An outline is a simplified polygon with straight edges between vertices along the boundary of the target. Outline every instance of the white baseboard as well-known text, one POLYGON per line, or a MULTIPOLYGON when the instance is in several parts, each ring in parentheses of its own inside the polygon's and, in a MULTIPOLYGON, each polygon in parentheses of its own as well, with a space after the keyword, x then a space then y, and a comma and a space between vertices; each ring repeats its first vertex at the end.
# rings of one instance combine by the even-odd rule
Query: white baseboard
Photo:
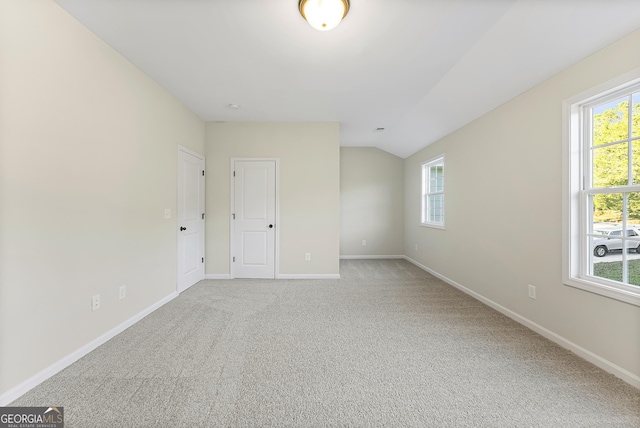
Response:
POLYGON ((204 279, 211 279, 215 280, 226 279, 232 279, 231 275, 229 274, 205 274, 204 277, 204 279))
POLYGON ((278 274, 275 279, 340 279, 340 274, 278 274))
POLYGON ((402 255, 340 255, 340 259, 347 260, 354 259, 352 260, 361 259, 405 259, 406 257, 402 255))
POLYGON ((180 295, 176 292, 174 292, 152 305, 85 345, 16 386, 7 391, 0 396, 0 407, 5 406, 14 401, 33 388, 78 360, 126 329, 157 309, 180 295))
MULTIPOLYGON (((274 277, 277 279, 340 279, 340 274, 278 274, 274 277)), ((205 274, 204 279, 218 280, 223 279, 235 279, 229 274, 205 274)))
POLYGON ((612 374, 640 390, 640 376, 636 375, 604 358, 574 343, 552 331, 547 329, 528 319, 473 291, 431 269, 406 256, 404 258, 408 261, 456 288, 471 296, 501 313, 548 339, 579 356, 607 372, 612 374))

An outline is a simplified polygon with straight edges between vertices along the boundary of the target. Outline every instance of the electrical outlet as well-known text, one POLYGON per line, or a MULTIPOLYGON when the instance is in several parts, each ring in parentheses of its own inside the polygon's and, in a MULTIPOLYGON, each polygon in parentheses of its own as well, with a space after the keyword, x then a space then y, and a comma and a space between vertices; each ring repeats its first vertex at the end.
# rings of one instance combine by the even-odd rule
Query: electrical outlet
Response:
POLYGON ((305 253, 305 261, 310 261, 311 259, 311 253, 305 253))
POLYGON ((415 244, 415 251, 418 251, 418 244, 415 244))
POLYGON ((533 285, 529 284, 528 287, 528 297, 532 299, 536 299, 536 287, 533 285))
POLYGON ((362 240, 362 246, 366 246, 367 245, 367 241, 366 240, 362 240))
POLYGON ((92 296, 92 311, 98 310, 100 307, 101 303, 99 294, 92 296))
POLYGON ((171 214, 171 209, 167 208, 165 208, 164 213, 164 219, 171 219, 172 213, 171 214))
POLYGON ((126 296, 126 285, 123 285, 119 287, 119 298, 120 300, 125 298, 126 296))

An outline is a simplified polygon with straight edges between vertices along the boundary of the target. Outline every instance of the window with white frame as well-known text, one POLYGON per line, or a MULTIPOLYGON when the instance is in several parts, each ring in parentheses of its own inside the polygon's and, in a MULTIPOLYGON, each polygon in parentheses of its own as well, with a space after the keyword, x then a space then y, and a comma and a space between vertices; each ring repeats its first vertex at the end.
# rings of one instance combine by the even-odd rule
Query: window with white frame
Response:
POLYGON ((444 154, 422 163, 422 195, 421 218, 421 224, 425 226, 444 228, 444 207, 445 201, 444 178, 444 154))
POLYGON ((640 306, 640 69, 632 73, 586 92, 565 102, 565 167, 568 171, 565 177, 567 192, 565 196, 564 263, 564 282, 570 285, 640 306))

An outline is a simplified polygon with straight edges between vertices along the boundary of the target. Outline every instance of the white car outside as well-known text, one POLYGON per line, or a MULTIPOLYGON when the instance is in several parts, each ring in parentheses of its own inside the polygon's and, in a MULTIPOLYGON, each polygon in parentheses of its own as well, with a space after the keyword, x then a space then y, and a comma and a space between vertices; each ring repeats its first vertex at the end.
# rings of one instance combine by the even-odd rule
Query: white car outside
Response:
MULTIPOLYGON (((622 236, 622 228, 618 227, 612 228, 604 228, 593 230, 596 234, 606 236, 602 238, 597 237, 593 239, 593 254, 597 257, 604 257, 608 252, 616 250, 622 250, 623 241, 620 237, 622 236)), ((640 230, 633 228, 627 228, 626 232, 626 236, 630 238, 639 238, 637 239, 633 239, 625 240, 625 246, 627 250, 634 250, 638 253, 640 253, 640 230)))

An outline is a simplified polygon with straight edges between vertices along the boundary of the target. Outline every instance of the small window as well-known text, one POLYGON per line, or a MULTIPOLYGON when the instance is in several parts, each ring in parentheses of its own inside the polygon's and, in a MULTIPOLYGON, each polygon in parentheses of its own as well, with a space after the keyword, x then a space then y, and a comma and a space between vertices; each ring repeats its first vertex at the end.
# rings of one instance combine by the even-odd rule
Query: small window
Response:
POLYGON ((422 194, 421 217, 421 225, 439 228, 444 228, 445 203, 444 176, 445 171, 444 164, 444 155, 442 155, 427 161, 422 164, 422 194))
POLYGON ((565 102, 565 167, 569 171, 565 176, 566 193, 564 198, 565 216, 564 282, 570 285, 640 306, 640 213, 640 69, 628 75, 586 92, 565 102))

